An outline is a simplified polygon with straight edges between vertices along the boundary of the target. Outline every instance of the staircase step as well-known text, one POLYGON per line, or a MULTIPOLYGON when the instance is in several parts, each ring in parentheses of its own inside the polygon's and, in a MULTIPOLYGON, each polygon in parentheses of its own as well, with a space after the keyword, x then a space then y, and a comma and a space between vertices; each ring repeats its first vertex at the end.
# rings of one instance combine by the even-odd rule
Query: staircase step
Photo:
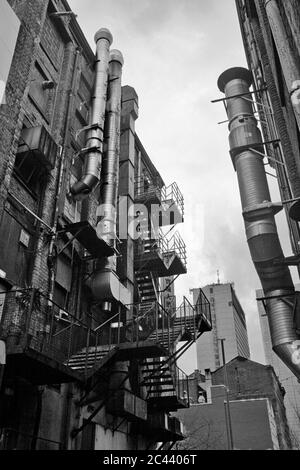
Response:
POLYGON ((158 385, 161 386, 174 385, 173 380, 169 380, 163 381, 165 380, 160 381, 159 380, 155 381, 143 382, 143 386, 154 386, 158 385))

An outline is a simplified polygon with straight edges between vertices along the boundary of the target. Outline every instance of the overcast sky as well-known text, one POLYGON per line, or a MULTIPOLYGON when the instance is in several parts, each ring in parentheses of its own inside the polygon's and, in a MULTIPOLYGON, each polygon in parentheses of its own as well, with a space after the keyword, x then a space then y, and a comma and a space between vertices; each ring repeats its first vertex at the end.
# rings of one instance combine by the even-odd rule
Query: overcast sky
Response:
MULTIPOLYGON (((249 254, 244 229, 237 180, 228 151, 228 127, 217 123, 227 118, 222 104, 211 104, 210 100, 221 97, 216 84, 219 76, 225 69, 235 66, 246 66, 246 63, 234 0, 69 0, 70 6, 78 16, 78 21, 94 50, 93 36, 100 27, 109 27, 114 37, 113 47, 121 50, 125 58, 123 83, 134 87, 139 97, 140 116, 136 124, 137 132, 145 148, 167 184, 176 181, 185 197, 185 223, 180 230, 187 244, 188 264, 188 274, 177 281, 176 288, 178 296, 189 295, 189 289, 216 282, 219 269, 221 282, 232 281, 246 314, 252 359, 264 363, 264 357, 255 298, 255 291, 260 285, 249 254)), ((286 224, 282 213, 279 220, 281 238, 286 254, 290 253, 286 224)), ((196 368, 195 352, 193 348, 180 364, 189 372, 196 368)), ((275 200, 279 199, 274 178, 270 183, 275 200)))

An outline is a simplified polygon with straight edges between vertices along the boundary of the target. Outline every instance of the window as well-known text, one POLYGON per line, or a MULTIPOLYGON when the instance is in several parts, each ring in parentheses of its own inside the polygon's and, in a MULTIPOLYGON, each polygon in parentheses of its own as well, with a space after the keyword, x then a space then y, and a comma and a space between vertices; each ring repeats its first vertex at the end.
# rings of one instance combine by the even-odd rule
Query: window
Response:
POLYGON ((214 294, 212 293, 214 292, 212 286, 210 289, 210 294, 214 294))
POLYGON ((29 92, 29 96, 34 105, 46 120, 48 122, 49 122, 54 101, 55 95, 55 84, 48 72, 45 71, 37 61, 35 65, 34 75, 31 81, 31 84, 29 92))
MULTIPOLYGON (((15 174, 25 185, 30 191, 36 195, 38 195, 41 190, 46 183, 48 178, 48 174, 46 168, 40 164, 38 159, 34 152, 25 141, 24 138, 20 137, 19 146, 15 161, 14 170, 15 174)), ((23 127, 23 131, 30 128, 31 126, 28 120, 25 118, 23 127)))
POLYGON ((31 191, 36 195, 40 192, 43 185, 45 181, 45 170, 39 166, 34 154, 29 150, 26 154, 17 154, 15 162, 14 170, 16 174, 27 187, 31 191))

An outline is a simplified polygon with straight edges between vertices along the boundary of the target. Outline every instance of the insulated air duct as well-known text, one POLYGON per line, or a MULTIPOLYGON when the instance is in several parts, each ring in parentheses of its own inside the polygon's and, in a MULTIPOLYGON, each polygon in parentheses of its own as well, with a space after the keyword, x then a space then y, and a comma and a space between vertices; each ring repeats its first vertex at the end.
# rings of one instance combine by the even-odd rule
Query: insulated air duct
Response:
MULTIPOLYGON (((97 235, 104 240, 109 245, 116 249, 117 227, 117 210, 119 178, 120 136, 121 114, 121 81, 122 75, 123 57, 120 51, 116 50, 112 50, 110 54, 109 67, 109 78, 107 94, 107 103, 105 125, 105 151, 103 157, 101 176, 100 203, 97 213, 99 221, 97 228, 97 235)), ((104 301, 108 311, 110 307, 108 301, 115 300, 125 305, 130 303, 130 297, 129 292, 120 282, 116 274, 116 256, 111 256, 100 263, 100 267, 91 278, 90 285, 93 294, 96 299, 104 301)))
POLYGON ((109 49, 113 39, 109 30, 102 28, 96 33, 95 38, 97 49, 96 56, 95 77, 94 92, 91 100, 89 124, 86 141, 86 146, 82 151, 85 156, 85 161, 84 170, 81 179, 71 187, 71 194, 75 200, 82 200, 88 196, 96 187, 100 180, 103 150, 103 145, 104 127, 106 103, 108 75, 109 61, 109 49))
POLYGON ((300 339, 296 331, 294 320, 295 316, 296 302, 295 291, 289 268, 280 262, 284 260, 284 256, 280 243, 274 216, 282 209, 282 205, 274 204, 271 201, 263 160, 263 145, 260 131, 257 126, 249 88, 252 83, 252 74, 245 68, 231 68, 223 73, 218 80, 218 87, 226 96, 226 100, 230 134, 229 138, 231 155, 238 178, 240 192, 248 244, 256 270, 260 278, 266 299, 265 303, 269 321, 273 350, 298 378, 300 378, 300 361, 298 355, 300 339))

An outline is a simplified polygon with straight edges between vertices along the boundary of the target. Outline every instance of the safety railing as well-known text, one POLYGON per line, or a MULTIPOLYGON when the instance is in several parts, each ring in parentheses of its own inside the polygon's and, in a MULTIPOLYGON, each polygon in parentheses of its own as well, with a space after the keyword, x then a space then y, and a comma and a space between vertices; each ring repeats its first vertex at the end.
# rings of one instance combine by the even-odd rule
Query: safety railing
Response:
POLYGON ((142 243, 136 245, 136 255, 138 256, 152 254, 158 254, 167 259, 176 255, 181 261, 186 268, 187 262, 186 246, 178 231, 170 238, 164 235, 160 229, 156 234, 156 239, 152 238, 144 239, 142 243))
POLYGON ((160 186, 159 187, 159 182, 157 178, 150 179, 143 176, 135 179, 135 199, 142 201, 145 205, 148 201, 152 201, 154 197, 159 204, 162 202, 162 190, 160 186))
POLYGON ((200 289, 197 301, 196 302, 195 307, 197 315, 201 315, 205 320, 210 328, 212 325, 211 310, 211 306, 209 301, 202 289, 200 289))
POLYGON ((61 450, 62 446, 61 442, 51 440, 36 436, 13 429, 9 428, 0 428, 0 450, 61 450))
POLYGON ((3 308, 0 336, 7 340, 8 344, 13 347, 21 346, 26 348, 30 348, 54 359, 62 363, 66 363, 75 352, 86 346, 88 335, 88 326, 77 318, 62 308, 37 289, 25 289, 6 292, 3 308))
POLYGON ((158 361, 157 365, 153 364, 147 368, 147 373, 149 374, 149 378, 147 378, 147 374, 145 380, 147 384, 147 396, 153 399, 176 397, 180 399, 188 407, 190 402, 189 393, 189 382, 187 374, 176 365, 170 364, 168 369, 169 375, 161 371, 160 363, 158 361), (170 375, 171 377, 171 383, 170 385, 170 375))
POLYGON ((184 329, 189 330, 193 335, 194 339, 198 338, 197 337, 197 313, 195 308, 189 301, 185 296, 181 305, 177 309, 175 313, 174 324, 179 325, 184 329))
POLYGON ((177 184, 175 182, 170 185, 166 187, 166 185, 162 190, 162 201, 163 205, 164 203, 168 206, 172 205, 176 205, 181 215, 183 221, 184 215, 184 198, 177 184))
POLYGON ((187 262, 186 245, 178 231, 169 239, 166 238, 168 237, 161 237, 164 241, 161 245, 161 249, 163 256, 168 257, 174 255, 174 254, 178 256, 178 257, 186 268, 187 262))
POLYGON ((161 187, 158 178, 152 178, 151 180, 143 176, 135 179, 135 196, 136 200, 139 200, 145 204, 149 201, 153 202, 154 200, 167 210, 172 206, 177 206, 178 210, 181 215, 181 220, 177 220, 176 223, 183 221, 184 215, 184 198, 176 182, 173 183, 168 186, 161 187))

